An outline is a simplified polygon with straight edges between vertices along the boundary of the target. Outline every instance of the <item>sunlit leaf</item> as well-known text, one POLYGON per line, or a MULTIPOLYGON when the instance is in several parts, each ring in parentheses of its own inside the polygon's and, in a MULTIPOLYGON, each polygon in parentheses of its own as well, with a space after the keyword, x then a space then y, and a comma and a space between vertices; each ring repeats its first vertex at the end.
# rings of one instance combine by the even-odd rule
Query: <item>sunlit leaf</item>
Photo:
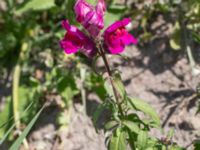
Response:
POLYGON ((170 41, 170 45, 174 50, 178 50, 181 49, 180 42, 179 43, 179 38, 177 37, 173 38, 171 38, 170 41))
POLYGON ((120 20, 120 19, 122 15, 120 12, 119 14, 117 13, 106 12, 105 17, 105 25, 104 29, 105 29, 110 25, 115 22, 115 21, 120 20))
POLYGON ((104 87, 107 93, 108 96, 109 94, 109 97, 113 98, 115 100, 114 90, 112 86, 111 82, 109 78, 107 78, 104 83, 104 87))
POLYGON ((96 5, 96 1, 94 0, 86 0, 87 2, 95 6, 96 5))
POLYGON ((130 108, 134 109, 139 110, 150 116, 153 121, 154 121, 157 126, 160 126, 160 121, 159 117, 154 108, 152 108, 149 104, 142 100, 137 98, 128 98, 129 106, 130 108))
POLYGON ((113 128, 118 126, 118 122, 114 120, 112 120, 108 122, 105 124, 105 129, 108 130, 113 129, 113 128))
POLYGON ((121 128, 117 128, 114 132, 111 138, 111 140, 109 144, 109 150, 126 150, 126 145, 125 134, 121 128))
POLYGON ((173 29, 173 35, 172 33, 169 43, 170 41, 170 47, 171 45, 172 49, 176 50, 180 50, 181 48, 181 39, 180 41, 181 37, 181 33, 180 35, 181 32, 179 22, 176 22, 173 29))
POLYGON ((16 14, 20 14, 25 12, 29 10, 41 10, 48 9, 55 6, 55 4, 54 0, 31 0, 27 2, 21 7, 21 8, 16 11, 16 14))
POLYGON ((118 93, 119 93, 122 98, 124 98, 126 94, 125 88, 122 82, 122 81, 121 77, 119 73, 115 73, 113 78, 113 82, 116 89, 118 93))
POLYGON ((148 136, 146 131, 140 130, 137 138, 137 144, 139 149, 141 150, 145 150, 147 146, 147 140, 148 136))
POLYGON ((134 122, 127 120, 125 120, 121 123, 124 124, 128 129, 129 127, 130 131, 138 134, 140 129, 138 125, 134 122))
MULTIPOLYGON (((0 141, 0 145, 5 141, 8 136, 14 128, 16 125, 16 123, 13 123, 11 127, 4 133, 3 137, 0 141)), ((22 118, 31 107, 32 106, 34 101, 32 101, 27 107, 22 114, 21 116, 22 118)), ((5 123, 6 126, 6 124, 9 125, 9 121, 12 121, 14 118, 15 117, 11 117, 8 121, 8 122, 5 123)))

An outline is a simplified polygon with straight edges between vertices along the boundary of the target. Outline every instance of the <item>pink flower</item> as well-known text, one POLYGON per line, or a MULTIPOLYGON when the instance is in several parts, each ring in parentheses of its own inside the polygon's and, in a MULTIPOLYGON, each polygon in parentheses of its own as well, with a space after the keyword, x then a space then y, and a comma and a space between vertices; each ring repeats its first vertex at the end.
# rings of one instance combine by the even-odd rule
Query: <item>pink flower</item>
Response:
POLYGON ((85 1, 86 0, 77 0, 77 1, 74 7, 75 12, 77 21, 82 24, 89 33, 94 37, 98 36, 99 32, 103 29, 104 25, 104 22, 103 17, 105 13, 106 7, 104 0, 98 0, 98 2, 96 6, 93 6, 85 1))
POLYGON ((61 40, 60 43, 61 48, 63 48, 65 52, 65 53, 70 54, 75 53, 79 50, 84 54, 89 57, 93 57, 96 53, 97 52, 95 46, 94 42, 82 32, 77 28, 76 27, 69 24, 68 20, 63 20, 62 23, 63 28, 65 28, 67 32, 66 33, 64 37, 65 38, 61 40))
POLYGON ((104 35, 104 42, 107 49, 109 53, 113 54, 117 54, 123 52, 124 49, 126 45, 133 44, 137 44, 137 39, 135 38, 129 33, 127 31, 125 28, 125 26, 129 24, 132 21, 128 18, 126 18, 121 21, 117 21, 111 25, 105 30, 104 35))

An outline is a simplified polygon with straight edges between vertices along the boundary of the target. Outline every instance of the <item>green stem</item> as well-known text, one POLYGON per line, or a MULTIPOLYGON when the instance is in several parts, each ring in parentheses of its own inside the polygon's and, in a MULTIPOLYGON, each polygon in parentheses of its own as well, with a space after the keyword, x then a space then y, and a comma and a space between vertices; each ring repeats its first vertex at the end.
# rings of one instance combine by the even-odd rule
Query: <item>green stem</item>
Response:
MULTIPOLYGON (((191 43, 191 39, 188 37, 188 33, 186 32, 188 32, 186 26, 184 22, 183 15, 182 17, 183 12, 182 14, 181 12, 179 22, 180 22, 182 30, 183 30, 183 35, 184 41, 183 46, 186 51, 190 65, 191 69, 192 69, 192 73, 194 73, 194 70, 196 63, 193 56, 190 44, 191 43)), ((181 7, 180 10, 182 13, 181 7)))
POLYGON ((114 97, 119 108, 119 111, 122 116, 124 116, 122 107, 121 106, 119 98, 119 95, 114 85, 112 78, 112 73, 110 68, 106 57, 105 52, 101 44, 99 44, 98 47, 99 50, 102 58, 104 62, 107 73, 108 73, 112 88, 113 89, 114 97))
POLYGON ((19 99, 18 95, 19 97, 19 83, 20 79, 21 67, 19 63, 18 62, 14 69, 13 78, 13 85, 12 89, 13 105, 13 109, 14 119, 16 124, 16 128, 19 129, 20 127, 20 115, 18 109, 19 111, 19 105, 18 103, 19 99))
POLYGON ((195 67, 195 63, 192 53, 191 49, 189 45, 187 45, 186 49, 188 57, 190 64, 190 65, 193 69, 195 67))
POLYGON ((84 87, 84 83, 85 79, 86 69, 85 68, 81 68, 80 70, 81 82, 81 97, 84 109, 84 113, 86 116, 86 92, 84 87))
MULTIPOLYGON (((19 86, 20 82, 21 68, 21 61, 23 60, 24 56, 24 54, 23 54, 28 48, 28 47, 27 43, 22 43, 22 45, 20 53, 16 66, 14 68, 13 78, 12 89, 12 95, 13 107, 13 111, 14 119, 16 126, 17 130, 21 131, 20 130, 20 120, 19 103, 19 86)), ((26 137, 23 141, 25 149, 28 150, 29 148, 28 143, 26 139, 26 137)))

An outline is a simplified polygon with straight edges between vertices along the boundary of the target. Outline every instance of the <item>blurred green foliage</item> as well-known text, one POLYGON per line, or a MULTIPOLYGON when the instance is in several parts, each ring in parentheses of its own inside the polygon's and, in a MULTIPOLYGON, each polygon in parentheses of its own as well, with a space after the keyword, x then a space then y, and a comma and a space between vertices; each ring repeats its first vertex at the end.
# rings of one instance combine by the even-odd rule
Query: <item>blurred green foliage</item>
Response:
MULTIPOLYGON (((0 32, 0 53, 1 81, 5 81, 5 87, 11 81, 6 81, 7 77, 14 79, 12 73, 16 65, 20 65, 20 82, 17 95, 19 99, 18 100, 19 107, 17 108, 21 119, 21 124, 27 124, 36 113, 44 102, 44 101, 48 100, 47 95, 60 95, 62 102, 61 107, 65 108, 69 107, 74 96, 79 94, 75 81, 76 73, 76 67, 81 61, 76 59, 72 56, 66 56, 60 48, 58 42, 63 36, 65 31, 61 27, 60 21, 66 17, 71 11, 65 11, 69 8, 72 10, 72 8, 74 1, 59 0, 57 1, 51 0, 42 1, 34 0, 17 2, 13 0, 1 1, 0 26, 2 32, 0 32), (34 103, 26 114, 22 114, 26 108, 33 100, 34 103)), ((1 104, 3 105, 0 115, 0 120, 2 120, 0 126, 0 139, 1 139, 10 126, 14 123, 13 117, 15 112, 14 112, 12 96, 8 96, 5 102, 1 104)), ((72 22, 75 18, 67 18, 72 22)))

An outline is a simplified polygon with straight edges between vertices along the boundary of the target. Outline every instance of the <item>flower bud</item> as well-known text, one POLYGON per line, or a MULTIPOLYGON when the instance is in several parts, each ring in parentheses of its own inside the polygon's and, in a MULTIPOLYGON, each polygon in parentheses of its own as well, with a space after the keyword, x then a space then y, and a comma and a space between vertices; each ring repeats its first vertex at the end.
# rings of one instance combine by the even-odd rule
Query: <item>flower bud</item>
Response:
POLYGON ((103 28, 104 26, 104 20, 103 18, 105 13, 106 7, 104 0, 98 0, 98 2, 96 6, 94 6, 88 3, 84 0, 77 0, 77 1, 74 7, 75 12, 77 21, 83 25, 85 29, 89 32, 92 37, 94 37, 98 36, 98 35, 103 28))

